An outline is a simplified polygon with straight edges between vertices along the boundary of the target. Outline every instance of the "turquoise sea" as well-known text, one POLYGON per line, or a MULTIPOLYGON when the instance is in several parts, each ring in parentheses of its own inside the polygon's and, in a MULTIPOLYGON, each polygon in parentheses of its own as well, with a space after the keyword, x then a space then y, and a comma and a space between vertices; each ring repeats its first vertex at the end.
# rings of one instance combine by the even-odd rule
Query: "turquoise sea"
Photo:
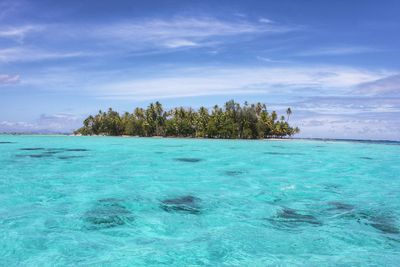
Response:
POLYGON ((261 140, 257 141, 102 137, 37 136, 22 136, 0 135, 0 266, 282 266, 400 266, 400 143, 345 142, 300 140, 283 141, 261 140))

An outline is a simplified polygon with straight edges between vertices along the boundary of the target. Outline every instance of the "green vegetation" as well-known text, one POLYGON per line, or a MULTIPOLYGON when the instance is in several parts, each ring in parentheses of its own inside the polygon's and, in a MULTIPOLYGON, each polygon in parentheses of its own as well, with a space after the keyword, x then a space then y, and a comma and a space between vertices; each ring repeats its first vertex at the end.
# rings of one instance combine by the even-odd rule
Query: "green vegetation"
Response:
POLYGON ((283 115, 279 120, 276 111, 268 112, 265 104, 260 103, 254 104, 248 104, 246 101, 243 106, 231 100, 226 102, 223 108, 216 105, 212 108, 211 112, 204 107, 199 108, 197 111, 191 108, 178 107, 168 111, 164 111, 162 105, 158 102, 150 104, 146 109, 136 107, 132 113, 127 112, 122 115, 110 108, 107 113, 100 111, 97 115, 88 117, 83 121, 84 126, 76 131, 75 134, 90 135, 105 135, 118 136, 122 135, 139 136, 155 136, 188 137, 238 139, 276 138, 289 137, 299 132, 297 127, 293 128, 288 123, 289 116, 293 113, 289 107, 287 110, 287 121, 283 115))

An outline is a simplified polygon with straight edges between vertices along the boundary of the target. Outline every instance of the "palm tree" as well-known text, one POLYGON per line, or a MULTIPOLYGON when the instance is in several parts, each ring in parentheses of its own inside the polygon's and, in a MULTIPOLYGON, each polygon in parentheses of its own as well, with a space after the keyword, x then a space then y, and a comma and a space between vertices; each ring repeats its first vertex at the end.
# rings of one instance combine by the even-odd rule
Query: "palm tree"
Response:
POLYGON ((286 110, 287 118, 287 123, 289 120, 289 118, 292 113, 292 111, 290 107, 286 110))
POLYGON ((154 108, 155 116, 155 132, 157 136, 161 136, 163 134, 164 128, 163 130, 164 126, 165 120, 163 108, 161 103, 157 101, 155 104, 154 108))
POLYGON ((273 111, 271 114, 272 122, 275 123, 275 119, 276 120, 278 115, 277 115, 276 111, 273 111))

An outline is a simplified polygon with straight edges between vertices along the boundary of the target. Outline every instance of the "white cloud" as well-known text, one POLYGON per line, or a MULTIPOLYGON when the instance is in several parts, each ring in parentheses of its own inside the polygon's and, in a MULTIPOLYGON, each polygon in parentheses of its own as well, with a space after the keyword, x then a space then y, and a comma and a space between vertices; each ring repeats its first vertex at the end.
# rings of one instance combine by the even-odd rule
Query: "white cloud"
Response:
POLYGON ((272 23, 275 22, 271 20, 266 18, 260 18, 259 21, 261 23, 272 23))
POLYGON ((110 98, 125 98, 146 99, 214 95, 246 94, 253 93, 276 93, 280 94, 284 93, 303 94, 305 90, 310 94, 317 94, 317 90, 322 90, 326 93, 334 92, 349 92, 356 86, 361 83, 372 81, 390 75, 390 73, 384 72, 375 72, 343 67, 321 67, 310 68, 300 67, 283 67, 279 68, 271 67, 237 68, 214 68, 172 69, 168 72, 160 73, 157 77, 153 76, 145 79, 132 79, 95 86, 97 95, 110 98))
POLYGON ((166 47, 171 48, 189 47, 198 46, 198 44, 194 42, 188 40, 180 39, 181 40, 177 39, 179 40, 172 40, 166 43, 165 44, 166 47))
POLYGON ((63 130, 68 129, 72 129, 76 128, 77 125, 81 123, 81 118, 78 116, 74 114, 64 113, 61 113, 57 114, 51 114, 53 115, 42 114, 38 120, 36 122, 37 127, 39 128, 43 128, 62 131, 63 130))
POLYGON ((294 115, 292 118, 292 123, 298 126, 302 131, 298 137, 315 138, 338 138, 361 139, 375 139, 400 140, 400 121, 395 121, 392 119, 385 117, 376 118, 370 115, 367 117, 352 115, 341 114, 336 115, 332 114, 318 114, 307 115, 307 117, 299 117, 295 109, 294 115), (371 127, 372 124, 375 127, 371 127))
POLYGON ((30 129, 35 126, 34 125, 34 124, 26 122, 21 122, 5 121, 1 121, 0 124, 0 132, 8 132, 15 131, 18 129, 24 130, 26 129, 30 129))
MULTIPOLYGON (((289 104, 293 111, 291 118, 291 123, 300 127, 301 131, 300 137, 337 138, 376 139, 400 140, 400 98, 386 97, 379 97, 355 96, 352 92, 352 96, 331 96, 311 97, 299 102, 293 102, 289 104)), ((281 107, 279 111, 285 111, 281 107)))
POLYGON ((27 122, 21 121, 17 122, 7 121, 0 121, 0 132, 18 132, 25 133, 23 132, 44 133, 69 133, 76 129, 80 127, 82 123, 82 118, 78 116, 71 114, 63 113, 58 114, 50 115, 43 114, 36 120, 33 122, 27 122))

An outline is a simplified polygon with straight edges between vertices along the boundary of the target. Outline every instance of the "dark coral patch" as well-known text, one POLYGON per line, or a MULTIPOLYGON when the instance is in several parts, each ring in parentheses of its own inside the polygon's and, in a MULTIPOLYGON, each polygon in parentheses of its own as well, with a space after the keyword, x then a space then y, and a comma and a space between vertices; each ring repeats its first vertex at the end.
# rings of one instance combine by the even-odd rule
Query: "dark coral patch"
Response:
POLYGON ((43 154, 29 154, 27 155, 16 155, 16 157, 23 157, 38 158, 47 158, 52 156, 53 155, 43 154))
MULTIPOLYGON (((19 150, 26 151, 37 151, 42 153, 40 154, 16 155, 18 156, 16 157, 21 157, 42 158, 51 157, 54 155, 60 153, 64 154, 66 152, 77 152, 88 151, 87 149, 75 148, 71 149, 59 148, 50 148, 34 147, 32 148, 22 148, 19 150)), ((62 155, 57 157, 59 159, 65 160, 66 159, 80 158, 84 156, 72 155, 62 155)))
POLYGON ((360 157, 361 159, 372 160, 373 160, 373 158, 364 156, 365 157, 360 157))
POLYGON ((51 157, 51 155, 43 154, 33 154, 29 155, 26 155, 33 158, 42 158, 51 157))
POLYGON ((400 232, 399 228, 396 225, 384 223, 371 223, 370 225, 376 229, 377 229, 384 233, 391 234, 399 234, 400 232))
POLYGON ((370 219, 369 225, 382 232, 386 234, 400 234, 400 228, 397 226, 395 218, 391 216, 375 215, 377 216, 372 216, 370 219))
POLYGON ((327 204, 332 207, 329 208, 329 210, 346 211, 350 211, 354 209, 355 207, 353 205, 345 203, 334 201, 330 202, 327 204))
POLYGON ((284 209, 277 213, 277 215, 269 220, 272 223, 281 227, 290 227, 290 228, 299 226, 304 225, 310 225, 319 226, 323 224, 317 219, 317 218, 312 215, 300 213, 300 212, 292 209, 284 208, 284 209))
POLYGON ((42 153, 47 154, 51 155, 56 154, 61 152, 63 151, 46 151, 42 153))
POLYGON ((316 224, 320 225, 321 224, 314 216, 306 214, 302 214, 295 210, 285 208, 279 213, 278 214, 278 218, 286 220, 292 222, 299 222, 303 223, 316 224))
POLYGON ((305 155, 302 153, 297 153, 295 152, 291 153, 287 152, 289 153, 283 152, 266 152, 263 154, 274 155, 305 155))
POLYGON ((239 176, 245 173, 244 171, 236 170, 228 170, 224 172, 225 175, 232 176, 239 176))
POLYGON ((199 198, 189 195, 185 196, 179 197, 178 198, 166 199, 162 201, 161 200, 161 205, 160 205, 162 209, 168 212, 180 212, 194 214, 198 214, 201 210, 199 205, 201 200, 199 198))
POLYGON ((85 156, 83 156, 59 156, 56 158, 64 160, 68 159, 81 158, 85 156))
POLYGON ((46 151, 57 152, 81 152, 90 151, 89 149, 79 148, 46 148, 46 151))
POLYGON ((202 159, 198 158, 175 158, 176 161, 186 162, 190 163, 194 163, 202 161, 202 159))
POLYGON ((364 212, 353 212, 345 216, 345 218, 352 219, 356 220, 358 223, 362 223, 363 224, 368 225, 376 229, 385 234, 400 234, 400 229, 397 222, 396 218, 393 215, 389 214, 374 213, 368 212, 362 211, 364 212))
POLYGON ((87 224, 86 226, 88 229, 95 230, 117 227, 125 224, 134 220, 131 212, 118 200, 110 198, 112 199, 103 199, 99 200, 93 208, 85 213, 84 220, 87 224))
POLYGON ((99 199, 98 202, 101 203, 119 203, 123 201, 122 199, 116 198, 106 198, 102 199, 99 199))

